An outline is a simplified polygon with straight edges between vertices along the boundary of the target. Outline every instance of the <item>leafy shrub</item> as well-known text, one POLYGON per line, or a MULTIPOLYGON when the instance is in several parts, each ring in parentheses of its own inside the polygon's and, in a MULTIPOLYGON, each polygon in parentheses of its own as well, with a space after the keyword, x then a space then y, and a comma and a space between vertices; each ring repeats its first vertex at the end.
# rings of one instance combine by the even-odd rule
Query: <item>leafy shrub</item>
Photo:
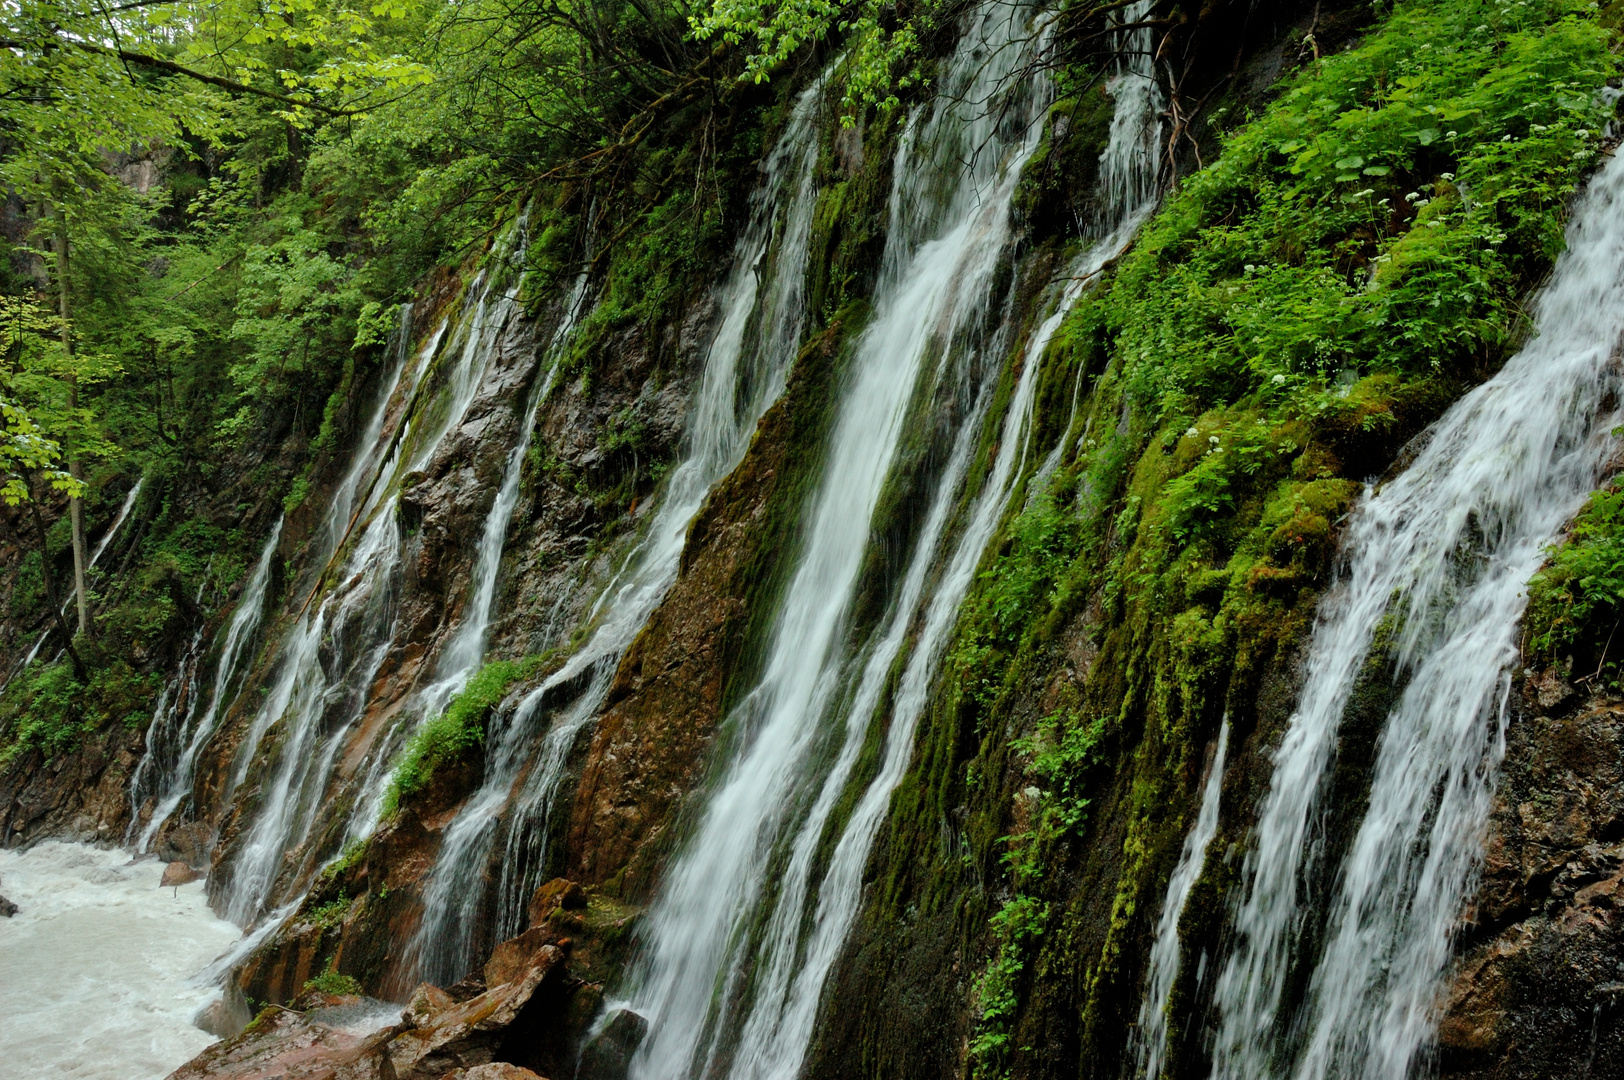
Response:
MULTIPOLYGON (((1616 628, 1624 601, 1624 488, 1618 481, 1592 494, 1583 511, 1578 515, 1565 541, 1550 548, 1548 564, 1530 581, 1530 602, 1525 622, 1530 651, 1541 660, 1553 663, 1583 643, 1600 644, 1603 651, 1608 649, 1603 639, 1612 637, 1609 627, 1616 628)), ((1605 664, 1616 674, 1619 658, 1610 652, 1596 658, 1598 673, 1605 664)))
POLYGON ((84 687, 75 677, 71 666, 66 659, 53 663, 37 661, 13 679, 5 694, 4 705, 11 715, 4 729, 4 745, 0 747, 0 766, 30 750, 39 750, 48 758, 73 750, 94 724, 85 721, 81 708, 84 687))
POLYGON ((398 812, 402 801, 423 790, 441 765, 460 760, 473 748, 483 743, 486 720, 491 709, 500 702, 514 684, 534 673, 542 661, 542 657, 529 657, 518 661, 492 661, 485 664, 448 706, 443 714, 425 724, 412 736, 395 767, 385 799, 382 814, 386 819, 398 812))
POLYGON ((348 912, 353 900, 345 893, 341 891, 338 896, 317 907, 306 916, 307 921, 314 926, 324 930, 340 923, 348 912))
POLYGON ((336 967, 330 965, 324 972, 310 979, 304 984, 301 993, 314 991, 328 994, 350 996, 364 996, 364 987, 353 977, 336 972, 336 967))

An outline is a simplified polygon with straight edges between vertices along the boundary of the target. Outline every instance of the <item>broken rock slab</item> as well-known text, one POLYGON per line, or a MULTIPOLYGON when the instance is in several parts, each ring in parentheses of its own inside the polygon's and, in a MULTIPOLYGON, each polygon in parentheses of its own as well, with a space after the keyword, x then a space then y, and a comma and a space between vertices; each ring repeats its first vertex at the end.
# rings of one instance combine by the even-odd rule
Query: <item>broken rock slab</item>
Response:
POLYGON ((515 1080, 544 1080, 520 1063, 537 1064, 528 1056, 555 1025, 567 977, 564 951, 552 944, 531 944, 526 952, 508 948, 503 969, 512 976, 467 998, 427 984, 418 988, 395 1022, 372 1030, 357 1021, 378 1013, 383 1004, 358 996, 307 992, 285 1007, 269 1006, 244 1031, 210 1047, 174 1073, 169 1080, 515 1080))
POLYGON ((384 1046, 396 1032, 392 1027, 362 1037, 310 1021, 305 1014, 292 1009, 273 1006, 266 1009, 240 1034, 215 1044, 171 1074, 169 1080, 371 1080, 398 1080, 384 1046))

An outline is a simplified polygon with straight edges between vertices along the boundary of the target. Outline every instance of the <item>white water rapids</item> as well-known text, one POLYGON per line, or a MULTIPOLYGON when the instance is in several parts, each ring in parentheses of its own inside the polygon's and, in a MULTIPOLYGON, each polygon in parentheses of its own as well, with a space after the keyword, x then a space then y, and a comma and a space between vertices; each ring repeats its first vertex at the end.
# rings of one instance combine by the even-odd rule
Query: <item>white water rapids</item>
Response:
POLYGON ((22 1080, 159 1080, 215 1040, 192 1025, 193 1016, 219 994, 213 984, 193 978, 239 937, 239 928, 210 912, 201 881, 175 889, 158 887, 164 864, 155 859, 131 864, 128 852, 49 841, 25 851, 0 850, 0 892, 20 906, 17 915, 0 921, 0 1077, 22 1080))
POLYGON ((1215 986, 1219 1021, 1212 1075, 1220 1080, 1359 1078, 1399 1080, 1409 1075, 1435 1028, 1439 982, 1449 958, 1452 931, 1475 879, 1503 736, 1526 585, 1549 545, 1595 485, 1616 445, 1617 400, 1624 387, 1617 351, 1624 333, 1624 161, 1612 157, 1575 204, 1564 253, 1532 308, 1537 334, 1497 375, 1465 396, 1434 426, 1414 464, 1362 501, 1347 527, 1342 571, 1319 611, 1297 709, 1274 756, 1274 774, 1244 867, 1245 895, 1233 920, 1237 943, 1215 986), (1325 792, 1342 718, 1381 624, 1393 620, 1392 660, 1402 692, 1384 722, 1364 818, 1339 867, 1320 956, 1302 956, 1305 880, 1322 871, 1325 792), (1305 1002, 1291 1002, 1283 993, 1293 964, 1312 971, 1305 1002))

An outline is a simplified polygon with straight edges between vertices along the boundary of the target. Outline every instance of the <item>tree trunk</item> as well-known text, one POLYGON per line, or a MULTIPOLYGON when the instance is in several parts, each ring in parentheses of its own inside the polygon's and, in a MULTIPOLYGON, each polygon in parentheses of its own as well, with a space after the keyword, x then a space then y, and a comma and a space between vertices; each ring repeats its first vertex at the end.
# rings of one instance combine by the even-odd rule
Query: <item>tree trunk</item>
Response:
MULTIPOLYGON (((70 326, 69 257, 69 242, 65 215, 59 212, 60 227, 54 239, 57 259, 59 304, 62 342, 70 362, 67 380, 69 390, 68 407, 71 412, 78 408, 78 392, 76 375, 71 369, 73 347, 70 326)), ((86 575, 87 567, 82 501, 78 494, 70 496, 70 515, 74 564, 74 585, 79 633, 89 635, 90 621, 86 575)), ((84 481, 83 466, 75 450, 69 447, 69 474, 77 481, 84 481)))
POLYGON ((39 512, 39 498, 31 497, 28 501, 38 540, 41 558, 41 576, 51 613, 64 638, 65 648, 71 660, 77 680, 82 684, 88 682, 87 673, 73 643, 73 636, 63 616, 63 604, 56 591, 51 572, 49 550, 45 526, 39 512))

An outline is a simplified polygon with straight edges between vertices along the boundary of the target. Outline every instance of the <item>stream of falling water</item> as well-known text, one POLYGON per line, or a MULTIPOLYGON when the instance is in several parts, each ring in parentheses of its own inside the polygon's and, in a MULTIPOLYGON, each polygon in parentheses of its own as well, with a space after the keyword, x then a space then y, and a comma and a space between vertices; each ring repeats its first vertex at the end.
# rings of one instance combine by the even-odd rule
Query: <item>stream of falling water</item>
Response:
POLYGON ((504 938, 522 929, 525 904, 545 866, 547 828, 570 748, 600 707, 620 658, 675 579, 688 526, 712 486, 738 463, 761 416, 779 395, 803 334, 806 255, 816 194, 813 180, 818 148, 814 123, 822 80, 800 96, 783 135, 762 166, 762 181, 751 200, 751 218, 735 250, 732 268, 719 298, 722 317, 707 356, 689 427, 687 456, 673 472, 647 534, 593 608, 599 622, 588 642, 504 718, 494 718, 484 781, 449 828, 424 891, 424 915, 408 947, 405 977, 454 982, 475 962, 475 926, 491 895, 484 881, 506 809, 507 826, 497 893, 497 935, 504 938), (551 712, 551 723, 538 750, 532 746, 537 727, 551 712), (554 699, 573 692, 569 701, 554 709, 554 699))
MULTIPOLYGON (((520 433, 506 459, 501 486, 483 524, 472 571, 469 593, 456 628, 438 657, 435 680, 419 691, 411 709, 419 724, 440 716, 453 698, 468 684, 484 658, 490 626, 495 614, 499 570, 513 516, 519 504, 520 486, 526 457, 533 439, 538 412, 556 383, 558 351, 569 340, 586 307, 589 272, 581 270, 564 302, 561 318, 540 358, 546 369, 534 378, 520 415, 520 433)), ((388 790, 389 770, 415 724, 403 724, 374 750, 355 810, 346 829, 346 843, 370 836, 380 820, 388 790)))
POLYGON ((138 853, 147 853, 154 837, 192 790, 198 753, 207 745, 238 689, 237 676, 242 672, 244 661, 250 660, 263 614, 272 561, 282 533, 283 519, 278 518, 227 625, 206 708, 194 725, 193 721, 198 701, 193 670, 184 666, 177 676, 188 692, 182 693, 166 686, 145 736, 145 753, 131 777, 131 831, 139 822, 144 801, 162 791, 146 825, 133 844, 138 853), (186 698, 184 714, 180 699, 186 698))
POLYGON ((1231 726, 1225 716, 1203 789, 1202 799, 1194 827, 1186 835, 1156 927, 1154 943, 1146 966, 1145 995, 1141 1003, 1136 1034, 1136 1075, 1153 1080, 1160 1078, 1166 1049, 1167 1031, 1166 1013, 1180 964, 1179 922, 1191 892, 1205 865, 1207 850, 1217 831, 1223 778, 1231 726))
MULTIPOLYGON (((94 549, 89 562, 89 568, 94 569, 107 548, 119 532, 134 506, 143 486, 145 477, 138 478, 127 494, 113 522, 94 549)), ((3 692, 10 679, 34 661, 56 627, 52 623, 43 631, 20 663, 13 667, 4 682, 0 682, 0 692, 3 692)), ((64 615, 72 602, 72 594, 62 601, 60 610, 64 615)))
POLYGON ((847 819, 815 889, 818 855, 849 784, 894 663, 913 625, 988 408, 991 386, 976 393, 969 382, 1008 352, 1007 329, 978 344, 973 338, 987 311, 994 272, 1010 238, 1009 204, 1022 168, 1037 144, 1050 95, 1046 79, 1025 77, 1048 41, 1049 20, 1031 8, 989 3, 971 14, 933 105, 911 116, 899 149, 874 319, 859 341, 797 568, 783 600, 761 681, 726 721, 736 748, 647 917, 639 954, 629 975, 630 1007, 650 1022, 630 1073, 639 1080, 705 1076, 793 1078, 801 1069, 825 981, 856 914, 863 863, 912 748, 912 738, 946 634, 1026 459, 1028 424, 1043 348, 1097 266, 1076 268, 1053 313, 1030 340, 990 475, 929 605, 919 639, 903 673, 880 767, 847 819), (890 613, 868 644, 847 642, 849 610, 871 540, 872 519, 921 378, 962 380, 943 395, 954 403, 972 394, 890 613), (855 674, 856 686, 847 703, 840 687, 855 674), (840 744, 833 756, 819 751, 833 739, 840 744))
MULTIPOLYGON (((323 529, 343 561, 331 578, 336 584, 302 613, 282 642, 278 671, 251 726, 232 781, 240 786, 253 760, 263 760, 258 796, 248 804, 248 822, 231 854, 223 904, 229 916, 244 926, 256 919, 271 898, 287 855, 304 845, 328 808, 336 758, 367 709, 373 680, 394 643, 402 535, 396 510, 401 498, 400 479, 427 466, 447 436, 458 428, 492 364, 506 327, 522 311, 516 299, 523 275, 510 276, 505 288, 499 282, 507 263, 522 261, 525 225, 522 217, 469 288, 464 316, 450 331, 438 400, 415 415, 409 407, 392 437, 384 432, 394 390, 410 397, 437 351, 446 327, 430 336, 381 403, 350 472, 329 507, 323 529), (343 547, 357 524, 361 533, 346 554, 343 547)), ((370 806, 369 793, 354 791, 349 797, 370 806)))
POLYGON ((1298 708, 1274 757, 1274 775, 1244 868, 1245 896, 1234 918, 1236 945, 1215 986, 1219 1021, 1212 1075, 1227 1080, 1353 1078, 1403 1080, 1434 1032, 1439 982, 1449 957, 1451 933, 1475 878, 1503 737, 1518 623, 1526 602, 1526 585, 1553 539, 1596 484, 1615 443, 1616 401, 1624 387, 1617 352, 1624 329, 1624 160, 1610 157, 1574 207, 1566 250, 1532 309, 1537 335, 1491 379, 1465 396, 1437 423, 1413 465, 1361 502, 1346 530, 1343 568, 1317 619, 1298 708), (1304 913, 1302 888, 1323 845, 1323 798, 1341 719, 1383 620, 1392 620, 1395 676, 1403 687, 1380 736, 1366 813, 1338 871, 1321 956, 1296 956, 1304 913), (1284 1001, 1285 980, 1292 965, 1314 964, 1306 1001, 1284 1001))
MULTIPOLYGON (((175 676, 161 694, 146 732, 146 749, 130 780, 130 829, 136 830, 145 801, 156 798, 153 814, 134 841, 137 853, 148 851, 159 831, 191 793, 198 759, 243 686, 236 681, 252 665, 254 641, 265 613, 265 592, 271 577, 271 564, 283 531, 283 518, 278 518, 229 620, 203 715, 198 719, 198 676, 203 658, 201 630, 175 676)), ((310 555, 311 562, 325 562, 343 541, 359 490, 374 474, 388 443, 385 427, 396 393, 406 379, 408 396, 424 363, 438 344, 437 334, 411 363, 411 305, 403 304, 395 327, 388 371, 371 415, 356 442, 356 456, 336 488, 310 555)), ((261 707, 244 740, 245 751, 232 772, 232 788, 241 783, 259 741, 275 717, 261 707)))

